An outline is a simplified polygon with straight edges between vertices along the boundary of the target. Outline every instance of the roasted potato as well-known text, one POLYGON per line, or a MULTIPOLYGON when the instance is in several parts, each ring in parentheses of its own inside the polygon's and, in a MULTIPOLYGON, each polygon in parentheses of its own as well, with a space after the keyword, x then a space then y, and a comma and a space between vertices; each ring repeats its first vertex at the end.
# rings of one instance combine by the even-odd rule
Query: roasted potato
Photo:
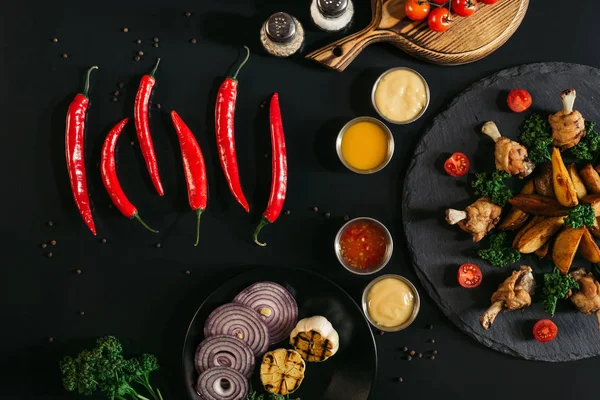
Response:
POLYGON ((536 255, 541 259, 545 258, 548 253, 550 246, 550 241, 547 241, 544 245, 537 250, 535 252, 536 255))
POLYGON ((596 165, 595 169, 600 175, 600 164, 598 165, 596 165))
POLYGON ((593 263, 600 263, 600 249, 596 243, 594 238, 588 229, 585 229, 578 247, 579 252, 584 258, 593 263))
MULTIPOLYGON (((598 229, 594 227, 590 227, 589 229, 593 236, 600 238, 600 229, 598 229)), ((598 221, 599 217, 597 217, 596 220, 596 224, 600 223, 598 221)))
POLYGON ((568 171, 570 176, 578 198, 579 199, 587 195, 587 191, 585 186, 578 172, 575 164, 571 163, 568 168, 568 171))
POLYGON ((533 194, 528 195, 524 194, 519 194, 508 200, 509 203, 521 211, 534 215, 539 215, 555 217, 558 216, 566 216, 567 214, 566 208, 555 199, 550 197, 533 194))
POLYGON ((597 171, 593 168, 591 164, 587 164, 587 165, 583 167, 580 171, 580 176, 583 182, 589 193, 595 194, 596 193, 600 193, 600 176, 597 171))
POLYGON ((590 204, 593 209, 594 209, 596 217, 600 217, 600 194, 594 194, 590 195, 586 195, 581 199, 583 203, 585 203, 590 204))
POLYGON ((559 270, 564 274, 568 273, 574 257, 579 247, 582 236, 587 229, 584 226, 579 228, 564 228, 557 236, 554 245, 552 254, 554 263, 559 270))
POLYGON ((562 159, 562 157, 558 148, 554 147, 552 153, 552 159, 553 181, 554 193, 559 203, 566 207, 573 207, 579 204, 578 199, 574 186, 567 169, 562 159))
MULTIPOLYGON (((522 253, 526 254, 533 253, 549 241, 552 236, 564 225, 564 217, 551 217, 543 220, 530 228, 523 234, 518 243, 517 250, 522 253)), ((556 250, 556 243, 554 247, 556 250)))
POLYGON ((544 220, 547 217, 541 216, 533 216, 525 226, 524 226, 518 231, 513 240, 512 245, 513 248, 516 249, 518 248, 518 244, 523 235, 530 229, 537 224, 544 220))
MULTIPOLYGON (((513 231, 520 228, 527 220, 530 215, 518 209, 513 206, 510 210, 498 225, 497 229, 505 231, 513 231)), ((523 187, 519 193, 526 194, 533 194, 535 190, 533 180, 529 180, 523 187)))
POLYGON ((552 164, 550 162, 546 162, 537 166, 535 170, 534 184, 535 188, 535 192, 540 195, 554 197, 553 176, 552 164))

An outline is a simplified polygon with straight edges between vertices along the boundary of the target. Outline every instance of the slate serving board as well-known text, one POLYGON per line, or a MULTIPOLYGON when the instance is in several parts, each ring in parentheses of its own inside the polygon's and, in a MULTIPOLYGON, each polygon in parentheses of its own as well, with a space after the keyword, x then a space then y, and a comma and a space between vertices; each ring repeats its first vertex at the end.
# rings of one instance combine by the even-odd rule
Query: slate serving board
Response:
MULTIPOLYGON (((533 96, 533 105, 530 111, 554 112, 562 108, 559 93, 570 86, 578 91, 575 106, 587 120, 600 120, 600 111, 597 107, 600 96, 600 70, 586 66, 562 63, 536 63, 504 70, 474 84, 453 100, 448 109, 440 114, 418 144, 404 184, 403 211, 404 228, 416 273, 427 291, 448 318, 467 334, 484 345, 501 352, 524 359, 554 362, 570 361, 600 355, 600 334, 595 316, 581 314, 566 301, 559 302, 554 320, 560 329, 555 341, 543 344, 533 340, 532 327, 537 320, 549 317, 544 311, 541 303, 535 303, 525 310, 501 313, 488 331, 484 331, 479 324, 479 316, 490 304, 490 296, 507 276, 521 264, 532 265, 540 293, 543 282, 542 274, 552 269, 551 261, 539 261, 536 256, 524 256, 519 263, 500 270, 487 265, 474 254, 481 245, 472 243, 470 236, 455 226, 446 225, 443 212, 449 207, 461 209, 475 200, 470 184, 475 172, 494 171, 493 153, 494 143, 480 132, 481 125, 488 120, 496 121, 502 135, 515 139, 518 135, 518 128, 529 112, 519 114, 511 113, 506 105, 507 92, 514 88, 526 88, 533 96), (464 263, 474 263, 480 266, 484 275, 483 283, 477 289, 465 290, 456 283, 457 267, 464 263), (443 172, 443 161, 454 151, 464 152, 471 161, 471 169, 465 178, 451 178, 443 172)), ((572 267, 591 269, 591 264, 577 255, 572 267)), ((513 182, 517 191, 522 182, 513 182)))

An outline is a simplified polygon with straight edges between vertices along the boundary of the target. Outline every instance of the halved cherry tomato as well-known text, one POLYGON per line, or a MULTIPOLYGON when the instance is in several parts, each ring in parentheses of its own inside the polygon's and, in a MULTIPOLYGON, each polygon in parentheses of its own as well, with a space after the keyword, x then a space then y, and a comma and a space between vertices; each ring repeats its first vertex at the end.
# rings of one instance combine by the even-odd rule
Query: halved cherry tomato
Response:
POLYGON ((429 14, 430 10, 430 6, 428 0, 408 0, 405 6, 405 13, 407 17, 413 21, 420 21, 425 19, 429 14))
POLYGON ((458 272, 458 282, 462 287, 467 288, 474 288, 480 285, 482 281, 482 273, 478 266, 471 264, 464 264, 459 267, 458 272))
POLYGON ((460 152, 456 152, 449 158, 445 161, 444 166, 445 171, 450 175, 454 177, 460 177, 465 175, 468 171, 470 167, 470 163, 466 155, 460 152))
POLYGON ((476 11, 477 7, 477 0, 452 0, 452 10, 458 15, 463 17, 467 17, 472 15, 476 11))
POLYGON ((507 99, 508 107, 514 112, 518 113, 522 112, 526 110, 531 106, 532 102, 532 98, 528 91, 524 89, 514 89, 509 92, 507 99))
POLYGON ((482 3, 487 4, 494 4, 499 0, 480 0, 482 3))
POLYGON ((447 3, 449 1, 447 0, 430 0, 430 2, 438 5, 443 5, 447 3))
POLYGON ((542 319, 537 322, 534 326, 533 330, 533 334, 535 339, 540 342, 548 342, 552 340, 557 336, 558 330, 556 324, 552 321, 548 319, 542 319))
POLYGON ((428 24, 431 29, 436 32, 444 32, 450 27, 451 19, 450 11, 446 8, 440 7, 431 11, 428 18, 428 24))

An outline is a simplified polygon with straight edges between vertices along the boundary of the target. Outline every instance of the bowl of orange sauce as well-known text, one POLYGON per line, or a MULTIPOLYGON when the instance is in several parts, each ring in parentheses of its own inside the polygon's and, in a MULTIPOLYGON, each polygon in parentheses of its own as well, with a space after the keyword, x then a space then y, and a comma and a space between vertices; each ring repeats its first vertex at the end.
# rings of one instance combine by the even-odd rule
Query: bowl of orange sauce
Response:
POLYGON ((393 251, 393 239, 388 229, 380 222, 375 219, 367 217, 359 217, 349 221, 341 227, 336 236, 334 242, 334 249, 340 264, 352 273, 360 275, 368 275, 376 273, 385 267, 391 258, 393 251))
POLYGON ((375 118, 363 116, 354 119, 345 124, 338 134, 336 142, 336 152, 342 164, 352 171, 361 174, 369 174, 377 172, 381 170, 388 164, 392 157, 394 152, 394 141, 393 136, 389 128, 382 122, 375 118))

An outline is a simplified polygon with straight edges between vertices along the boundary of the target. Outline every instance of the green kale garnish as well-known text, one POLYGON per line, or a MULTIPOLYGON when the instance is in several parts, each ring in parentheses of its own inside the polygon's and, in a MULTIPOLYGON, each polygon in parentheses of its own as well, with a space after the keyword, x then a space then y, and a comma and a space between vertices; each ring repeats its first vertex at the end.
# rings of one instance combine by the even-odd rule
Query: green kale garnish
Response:
POLYGON ((544 274, 544 285, 541 296, 545 311, 554 317, 556 306, 558 299, 565 299, 570 289, 579 289, 579 285, 575 279, 568 274, 562 274, 555 268, 553 272, 544 274))
POLYGON ((521 255, 519 251, 511 247, 506 245, 507 240, 507 236, 505 232, 489 236, 489 240, 490 244, 488 249, 484 249, 478 250, 479 257, 488 262, 492 266, 502 268, 508 265, 516 262, 520 260, 521 255))
POLYGON ((535 113, 526 118, 521 126, 519 140, 527 149, 529 158, 536 164, 551 160, 551 155, 548 147, 552 144, 552 133, 548 120, 540 114, 535 113))
POLYGON ((575 157, 582 160, 588 161, 592 161, 596 159, 599 153, 600 149, 600 135, 594 129, 596 123, 593 121, 586 121, 585 123, 586 135, 581 139, 577 145, 570 149, 571 154, 575 157))
POLYGON ((595 222, 595 213, 591 205, 587 204, 580 204, 572 208, 568 209, 568 214, 564 221, 565 225, 570 228, 579 228, 583 226, 593 226, 595 222))
POLYGON ((504 171, 494 171, 491 175, 484 173, 477 173, 475 181, 472 182, 472 186, 475 190, 475 194, 489 198, 492 202, 501 206, 504 206, 509 199, 513 197, 512 191, 505 185, 504 181, 512 176, 504 171))

